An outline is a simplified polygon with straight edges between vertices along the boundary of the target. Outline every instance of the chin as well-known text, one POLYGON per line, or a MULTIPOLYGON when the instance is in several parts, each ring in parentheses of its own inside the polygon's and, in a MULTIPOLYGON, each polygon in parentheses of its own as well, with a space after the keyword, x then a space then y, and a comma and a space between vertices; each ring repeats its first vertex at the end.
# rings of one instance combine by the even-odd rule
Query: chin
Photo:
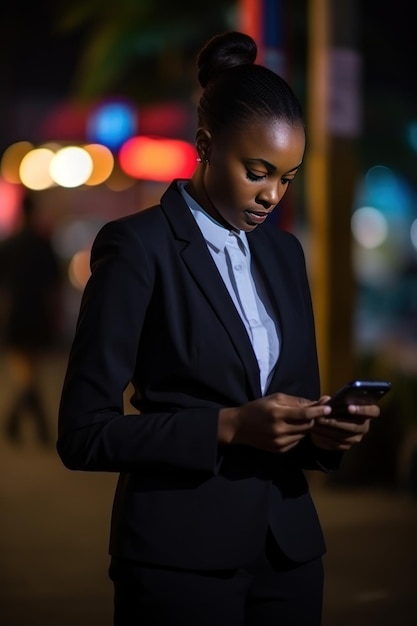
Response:
POLYGON ((240 229, 245 231, 248 232, 249 232, 257 228, 260 225, 250 222, 244 222, 240 227, 240 229))
POLYGON ((259 226, 257 225, 245 225, 239 229, 247 233, 250 232, 251 232, 257 228, 259 226))

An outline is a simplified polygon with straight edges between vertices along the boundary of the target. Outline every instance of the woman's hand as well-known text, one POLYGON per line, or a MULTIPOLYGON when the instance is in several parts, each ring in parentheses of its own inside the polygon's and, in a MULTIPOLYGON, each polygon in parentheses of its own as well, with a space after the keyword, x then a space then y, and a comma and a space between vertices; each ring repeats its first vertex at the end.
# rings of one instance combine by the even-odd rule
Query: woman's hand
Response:
POLYGON ((331 413, 331 409, 319 403, 281 393, 278 393, 258 399, 240 407, 220 409, 219 418, 218 438, 220 443, 227 444, 238 444, 252 446, 266 451, 284 453, 296 446, 307 433, 311 432, 317 420, 331 413))
MULTIPOLYGON (((348 405, 346 411, 343 415, 319 417, 315 422, 310 434, 312 442, 318 447, 329 450, 345 451, 350 449, 354 445, 360 443, 369 430, 371 421, 379 416, 380 412, 379 406, 375 405, 348 405)), ((323 396, 318 403, 325 403, 329 398, 329 396, 323 396)))

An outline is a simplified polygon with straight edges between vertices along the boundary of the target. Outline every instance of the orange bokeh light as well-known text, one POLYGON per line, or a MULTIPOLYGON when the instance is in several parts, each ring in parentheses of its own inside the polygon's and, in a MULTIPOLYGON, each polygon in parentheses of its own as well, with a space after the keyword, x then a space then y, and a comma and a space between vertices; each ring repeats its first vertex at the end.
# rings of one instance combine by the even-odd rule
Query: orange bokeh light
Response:
POLYGON ((168 182, 175 178, 189 178, 194 171, 196 164, 196 149, 189 143, 181 140, 163 139, 138 136, 130 139, 122 145, 119 155, 120 167, 125 173, 134 178, 164 182, 168 182))

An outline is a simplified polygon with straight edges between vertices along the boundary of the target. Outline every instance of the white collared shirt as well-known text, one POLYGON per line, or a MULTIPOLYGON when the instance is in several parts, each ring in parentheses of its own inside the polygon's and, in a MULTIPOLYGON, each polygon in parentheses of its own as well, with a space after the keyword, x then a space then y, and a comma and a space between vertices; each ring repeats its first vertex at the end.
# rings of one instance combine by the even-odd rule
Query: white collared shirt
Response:
POLYGON ((245 231, 228 230, 206 213, 202 208, 188 193, 185 188, 187 181, 180 181, 179 188, 197 223, 202 233, 212 257, 234 303, 249 336, 259 367, 261 392, 265 392, 279 357, 280 341, 278 323, 263 283, 259 274, 251 261, 251 255, 245 231))

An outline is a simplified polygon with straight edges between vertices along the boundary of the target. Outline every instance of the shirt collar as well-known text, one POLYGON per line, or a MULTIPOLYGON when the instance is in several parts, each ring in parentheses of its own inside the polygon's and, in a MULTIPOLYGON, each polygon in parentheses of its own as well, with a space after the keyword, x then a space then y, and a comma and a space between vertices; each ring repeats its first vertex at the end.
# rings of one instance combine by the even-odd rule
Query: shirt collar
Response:
POLYGON ((218 222, 203 209, 190 194, 186 191, 185 186, 188 181, 178 181, 178 186, 179 190, 187 204, 197 223, 207 243, 218 251, 224 251, 229 233, 233 233, 242 243, 245 254, 249 254, 249 248, 245 231, 232 231, 226 228, 218 222))

